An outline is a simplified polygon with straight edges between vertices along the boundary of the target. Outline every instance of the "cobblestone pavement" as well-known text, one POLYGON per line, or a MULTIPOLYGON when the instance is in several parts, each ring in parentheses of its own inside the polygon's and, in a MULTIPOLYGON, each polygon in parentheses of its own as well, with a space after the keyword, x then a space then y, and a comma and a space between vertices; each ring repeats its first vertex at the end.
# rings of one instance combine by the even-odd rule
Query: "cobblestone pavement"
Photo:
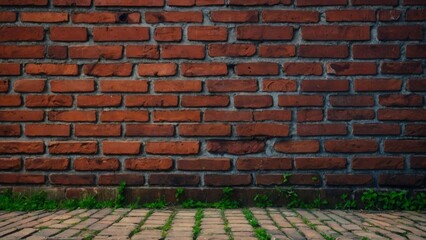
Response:
POLYGON ((426 213, 412 212, 376 212, 329 210, 293 210, 278 208, 261 209, 257 208, 249 208, 260 226, 254 229, 244 214, 242 209, 227 210, 211 209, 205 209, 199 214, 201 221, 196 221, 196 209, 172 209, 160 210, 138 209, 113 209, 90 210, 80 209, 71 211, 63 210, 52 212, 41 211, 29 212, 8 212, 0 211, 0 239, 180 239, 242 239, 246 240, 257 239, 256 232, 262 232, 262 228, 275 239, 426 239, 426 213))

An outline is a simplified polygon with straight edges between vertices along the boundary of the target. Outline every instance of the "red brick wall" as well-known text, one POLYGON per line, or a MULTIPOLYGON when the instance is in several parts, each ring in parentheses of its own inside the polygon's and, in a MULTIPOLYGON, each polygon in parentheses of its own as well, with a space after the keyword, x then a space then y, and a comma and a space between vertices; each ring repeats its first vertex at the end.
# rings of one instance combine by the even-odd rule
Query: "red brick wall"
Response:
POLYGON ((133 0, 0 0, 0 107, 0 184, 4 186, 29 185, 64 187, 117 185, 123 179, 130 185, 148 187, 186 186, 200 188, 229 186, 251 188, 270 186, 282 183, 282 173, 291 173, 290 184, 309 189, 326 189, 369 187, 396 187, 424 189, 426 161, 426 114, 425 105, 426 79, 424 74, 426 51, 425 37, 426 1, 421 0, 133 0))

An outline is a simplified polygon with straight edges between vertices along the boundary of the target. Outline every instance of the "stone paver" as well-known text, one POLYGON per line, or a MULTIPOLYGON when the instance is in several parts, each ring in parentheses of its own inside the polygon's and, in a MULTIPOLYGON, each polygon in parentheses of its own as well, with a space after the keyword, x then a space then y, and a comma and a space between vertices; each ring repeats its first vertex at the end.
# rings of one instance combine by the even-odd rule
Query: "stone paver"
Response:
MULTIPOLYGON (((110 209, 92 210, 79 209, 71 211, 63 210, 53 212, 44 211, 24 212, 12 212, 0 211, 0 239, 32 239, 36 240, 49 239, 167 239, 194 240, 193 233, 196 209, 170 209, 160 210, 138 209, 110 209)), ((317 210, 270 208, 265 209, 255 208, 249 208, 259 225, 275 240, 282 239, 314 239, 390 239, 394 240, 413 239, 426 239, 426 212, 395 211, 379 212, 357 211, 327 210, 317 210)), ((201 221, 201 230, 197 239, 202 240, 224 239, 245 240, 257 239, 255 231, 244 215, 242 209, 221 210, 217 209, 204 209, 201 221)))

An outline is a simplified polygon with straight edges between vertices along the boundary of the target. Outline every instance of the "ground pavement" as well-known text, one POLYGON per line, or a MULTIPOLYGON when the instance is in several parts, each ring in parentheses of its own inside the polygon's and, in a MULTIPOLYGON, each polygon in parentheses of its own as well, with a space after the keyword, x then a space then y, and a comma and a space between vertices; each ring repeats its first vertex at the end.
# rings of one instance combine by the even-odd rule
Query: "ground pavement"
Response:
POLYGON ((181 240, 194 239, 194 229, 200 229, 197 239, 242 239, 246 240, 257 239, 255 231, 264 232, 262 228, 275 239, 409 239, 426 239, 426 212, 376 212, 329 210, 308 210, 273 208, 264 209, 250 208, 261 228, 254 229, 245 216, 242 209, 225 210, 213 209, 203 209, 202 219, 198 213, 195 221, 197 209, 172 209, 160 210, 138 209, 110 209, 92 210, 80 209, 71 211, 63 210, 52 212, 45 211, 23 212, 10 212, 0 211, 0 239, 177 239, 181 240))

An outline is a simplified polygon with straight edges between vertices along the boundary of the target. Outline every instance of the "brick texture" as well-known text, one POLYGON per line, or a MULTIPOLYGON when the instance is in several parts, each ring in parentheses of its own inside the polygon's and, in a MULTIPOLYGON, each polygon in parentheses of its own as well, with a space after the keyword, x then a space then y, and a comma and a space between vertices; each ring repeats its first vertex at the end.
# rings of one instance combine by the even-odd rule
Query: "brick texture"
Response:
POLYGON ((290 185, 301 185, 313 190, 341 187, 403 187, 425 190, 426 142, 425 78, 426 32, 425 2, 421 0, 217 0, 5 0, 0 2, 0 169, 4 176, 1 181, 2 186, 30 185, 70 187, 74 186, 93 187, 118 184, 122 179, 137 187, 159 187, 190 186, 199 189, 232 186, 248 188, 269 187, 282 184, 282 172, 291 173, 290 185))

